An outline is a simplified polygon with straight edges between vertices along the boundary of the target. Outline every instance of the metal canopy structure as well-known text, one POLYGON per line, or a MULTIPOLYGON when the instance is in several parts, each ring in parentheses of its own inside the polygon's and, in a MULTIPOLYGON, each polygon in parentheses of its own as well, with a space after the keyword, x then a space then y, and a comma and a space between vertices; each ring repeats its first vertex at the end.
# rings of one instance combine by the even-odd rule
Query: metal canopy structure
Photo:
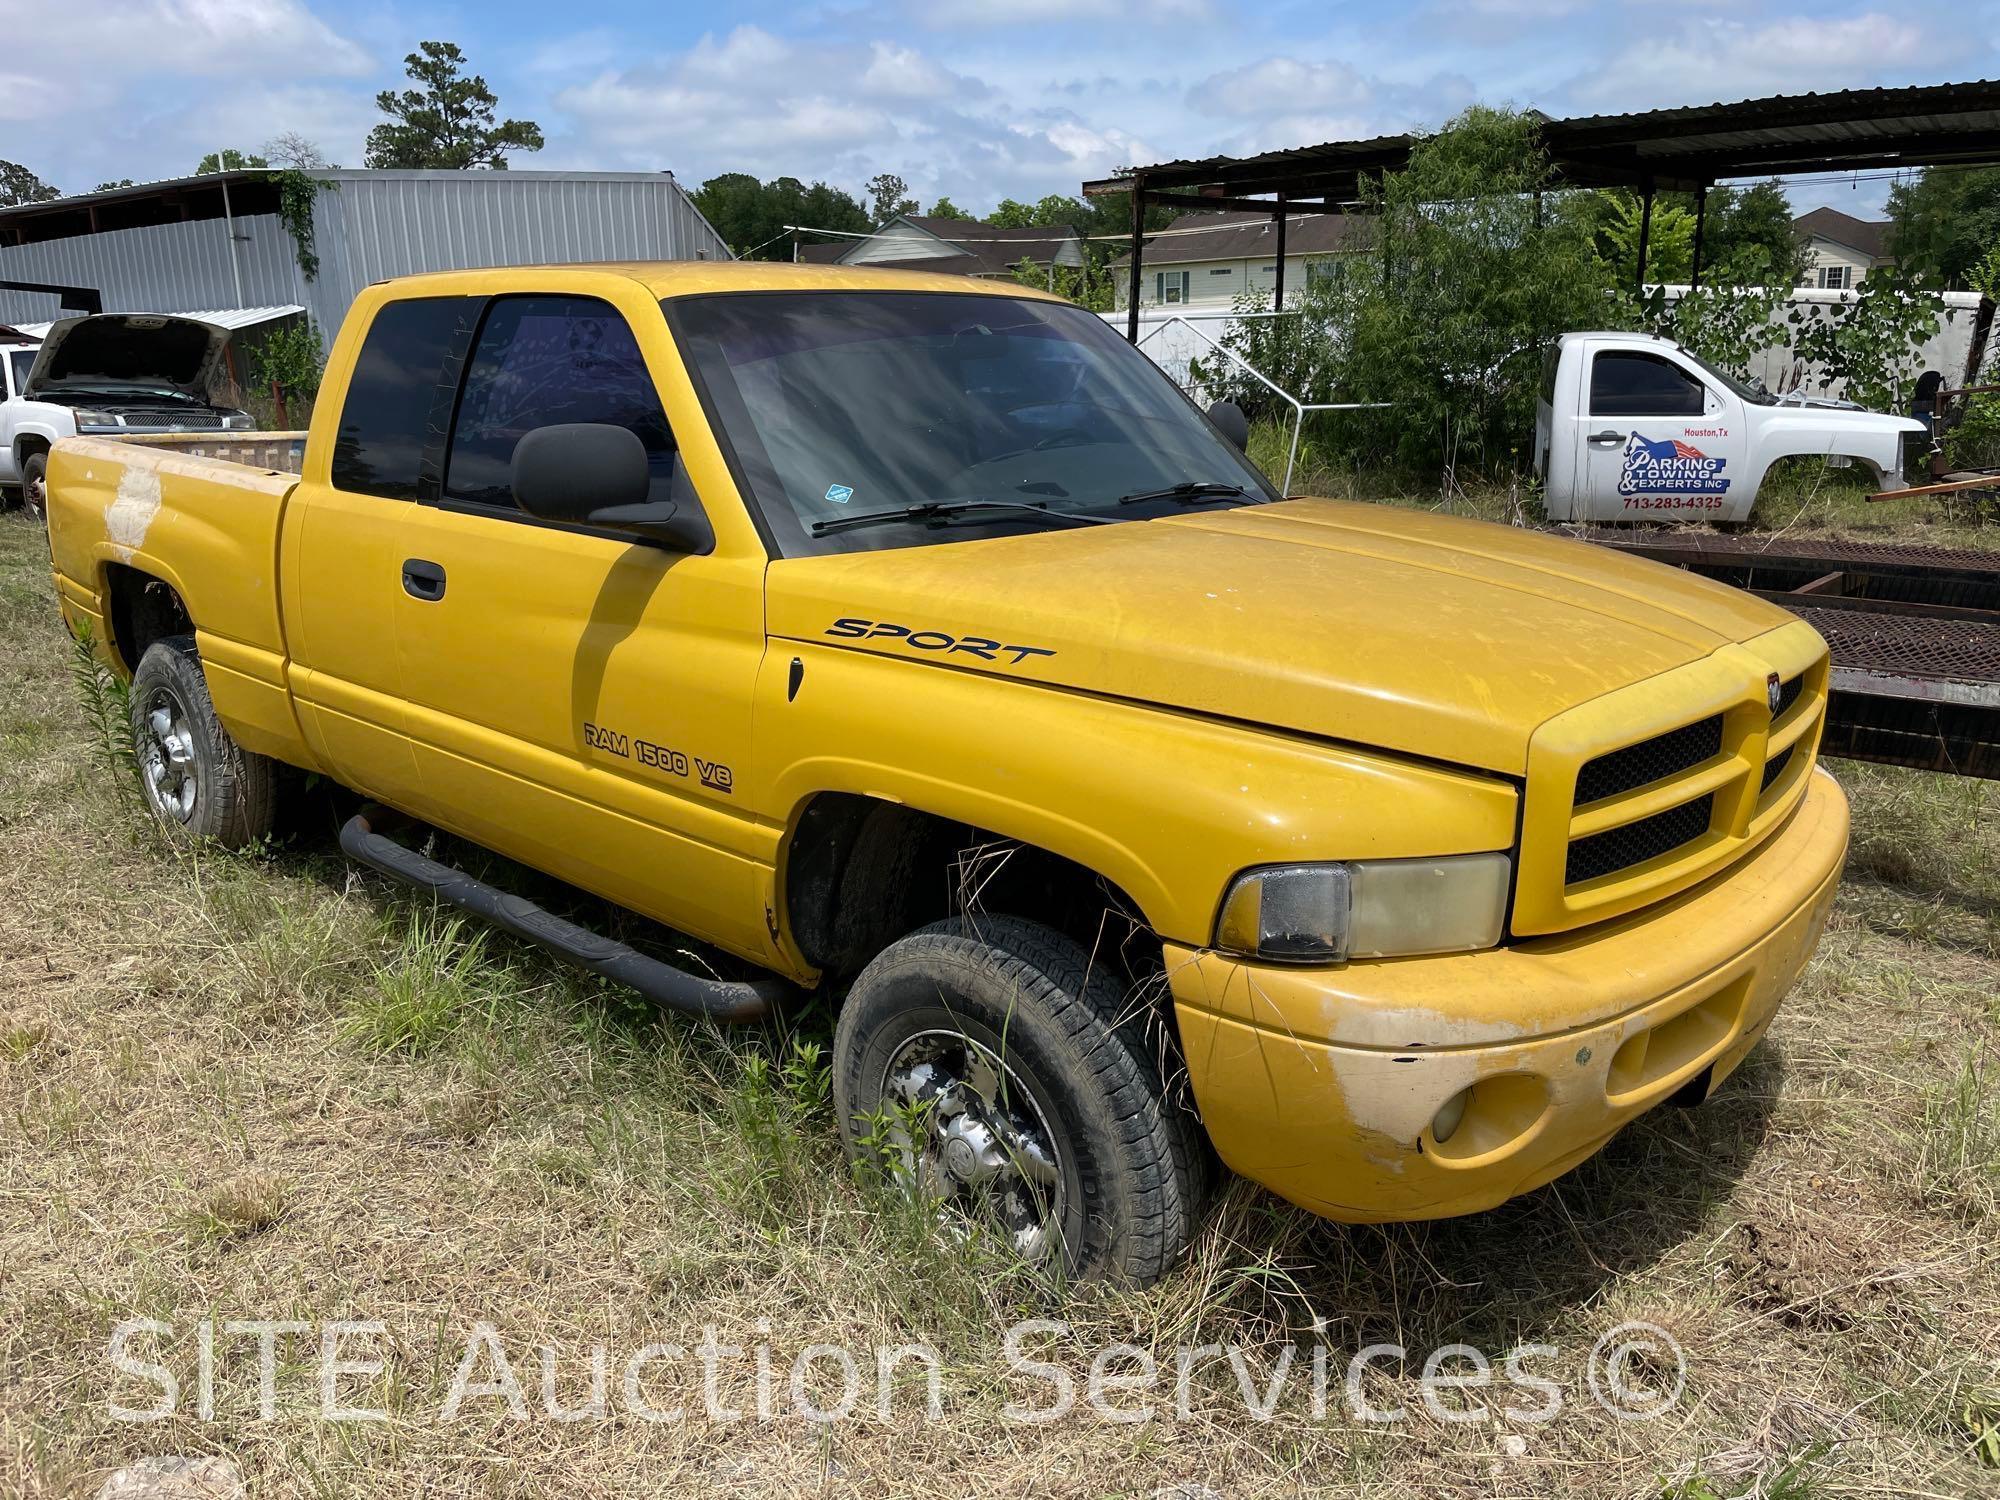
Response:
MULTIPOLYGON (((1541 120, 1541 139, 1558 180, 1577 187, 1631 187, 1644 201, 1638 263, 1643 268, 1653 195, 1660 190, 1697 194, 1695 281, 1699 281, 1703 199, 1715 182, 1731 178, 2000 161, 2000 80, 1788 96, 1614 115, 1541 120)), ((1118 177, 1083 183, 1087 197, 1132 193, 1133 208, 1128 333, 1136 340, 1145 206, 1160 205, 1270 212, 1282 230, 1285 213, 1344 211, 1362 199, 1364 183, 1406 166, 1417 138, 1401 135, 1272 151, 1252 156, 1175 161, 1130 169, 1118 177)), ((1284 290, 1280 238, 1278 300, 1284 290)))

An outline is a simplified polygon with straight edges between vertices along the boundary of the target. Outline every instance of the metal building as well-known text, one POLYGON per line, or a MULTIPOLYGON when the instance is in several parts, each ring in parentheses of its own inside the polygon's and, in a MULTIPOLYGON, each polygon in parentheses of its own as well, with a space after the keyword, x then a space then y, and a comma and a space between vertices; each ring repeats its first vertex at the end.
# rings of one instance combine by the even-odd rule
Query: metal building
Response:
MULTIPOLYGON (((329 342, 359 289, 387 277, 430 270, 611 260, 727 259, 732 254, 670 173, 323 169, 311 175, 333 185, 317 194, 312 215, 316 277, 306 278, 299 246, 280 215, 280 172, 248 168, 0 209, 0 279, 96 290, 106 311, 181 312, 222 309, 307 310, 329 342)), ((57 294, 0 290, 0 323, 39 323, 70 314, 57 294)))

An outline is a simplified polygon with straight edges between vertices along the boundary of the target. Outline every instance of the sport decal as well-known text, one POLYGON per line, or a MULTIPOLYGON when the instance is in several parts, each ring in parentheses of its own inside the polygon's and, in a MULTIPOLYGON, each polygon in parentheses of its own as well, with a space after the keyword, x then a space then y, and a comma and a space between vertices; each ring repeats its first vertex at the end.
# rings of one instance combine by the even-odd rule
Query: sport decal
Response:
POLYGON ((1620 496, 1649 495, 1721 495, 1728 491, 1731 479, 1722 473, 1727 459, 1707 456, 1703 451, 1679 439, 1649 440, 1635 430, 1630 434, 1623 455, 1623 467, 1617 488, 1620 496))

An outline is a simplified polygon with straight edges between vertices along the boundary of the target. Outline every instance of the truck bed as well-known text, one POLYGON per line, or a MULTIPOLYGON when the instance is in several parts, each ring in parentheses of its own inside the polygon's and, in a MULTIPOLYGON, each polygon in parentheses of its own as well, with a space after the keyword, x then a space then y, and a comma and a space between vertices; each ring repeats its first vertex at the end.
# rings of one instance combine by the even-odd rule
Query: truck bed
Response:
POLYGON ((295 474, 187 452, 197 445, 237 450, 269 434, 199 435, 193 441, 68 438, 54 444, 48 470, 50 548, 61 607, 73 632, 88 629, 113 667, 130 672, 131 598, 144 579, 159 580, 186 602, 215 702, 250 749, 295 741, 297 731, 286 682, 287 654, 278 589, 280 529, 286 501, 297 482, 295 474))
POLYGON ((200 432, 137 435, 113 440, 131 444, 156 448, 184 457, 211 459, 243 465, 270 473, 300 474, 307 432, 300 431, 200 432))

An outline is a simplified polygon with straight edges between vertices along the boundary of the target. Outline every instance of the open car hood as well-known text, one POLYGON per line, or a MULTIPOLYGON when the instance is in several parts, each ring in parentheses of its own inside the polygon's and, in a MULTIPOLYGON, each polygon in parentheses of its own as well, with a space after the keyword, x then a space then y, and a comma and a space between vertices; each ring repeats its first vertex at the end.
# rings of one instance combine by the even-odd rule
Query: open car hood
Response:
POLYGON ((30 401, 74 391, 133 392, 164 389, 206 403, 212 376, 230 336, 229 329, 189 318, 156 314, 117 313, 82 316, 57 321, 49 330, 22 394, 30 401))

